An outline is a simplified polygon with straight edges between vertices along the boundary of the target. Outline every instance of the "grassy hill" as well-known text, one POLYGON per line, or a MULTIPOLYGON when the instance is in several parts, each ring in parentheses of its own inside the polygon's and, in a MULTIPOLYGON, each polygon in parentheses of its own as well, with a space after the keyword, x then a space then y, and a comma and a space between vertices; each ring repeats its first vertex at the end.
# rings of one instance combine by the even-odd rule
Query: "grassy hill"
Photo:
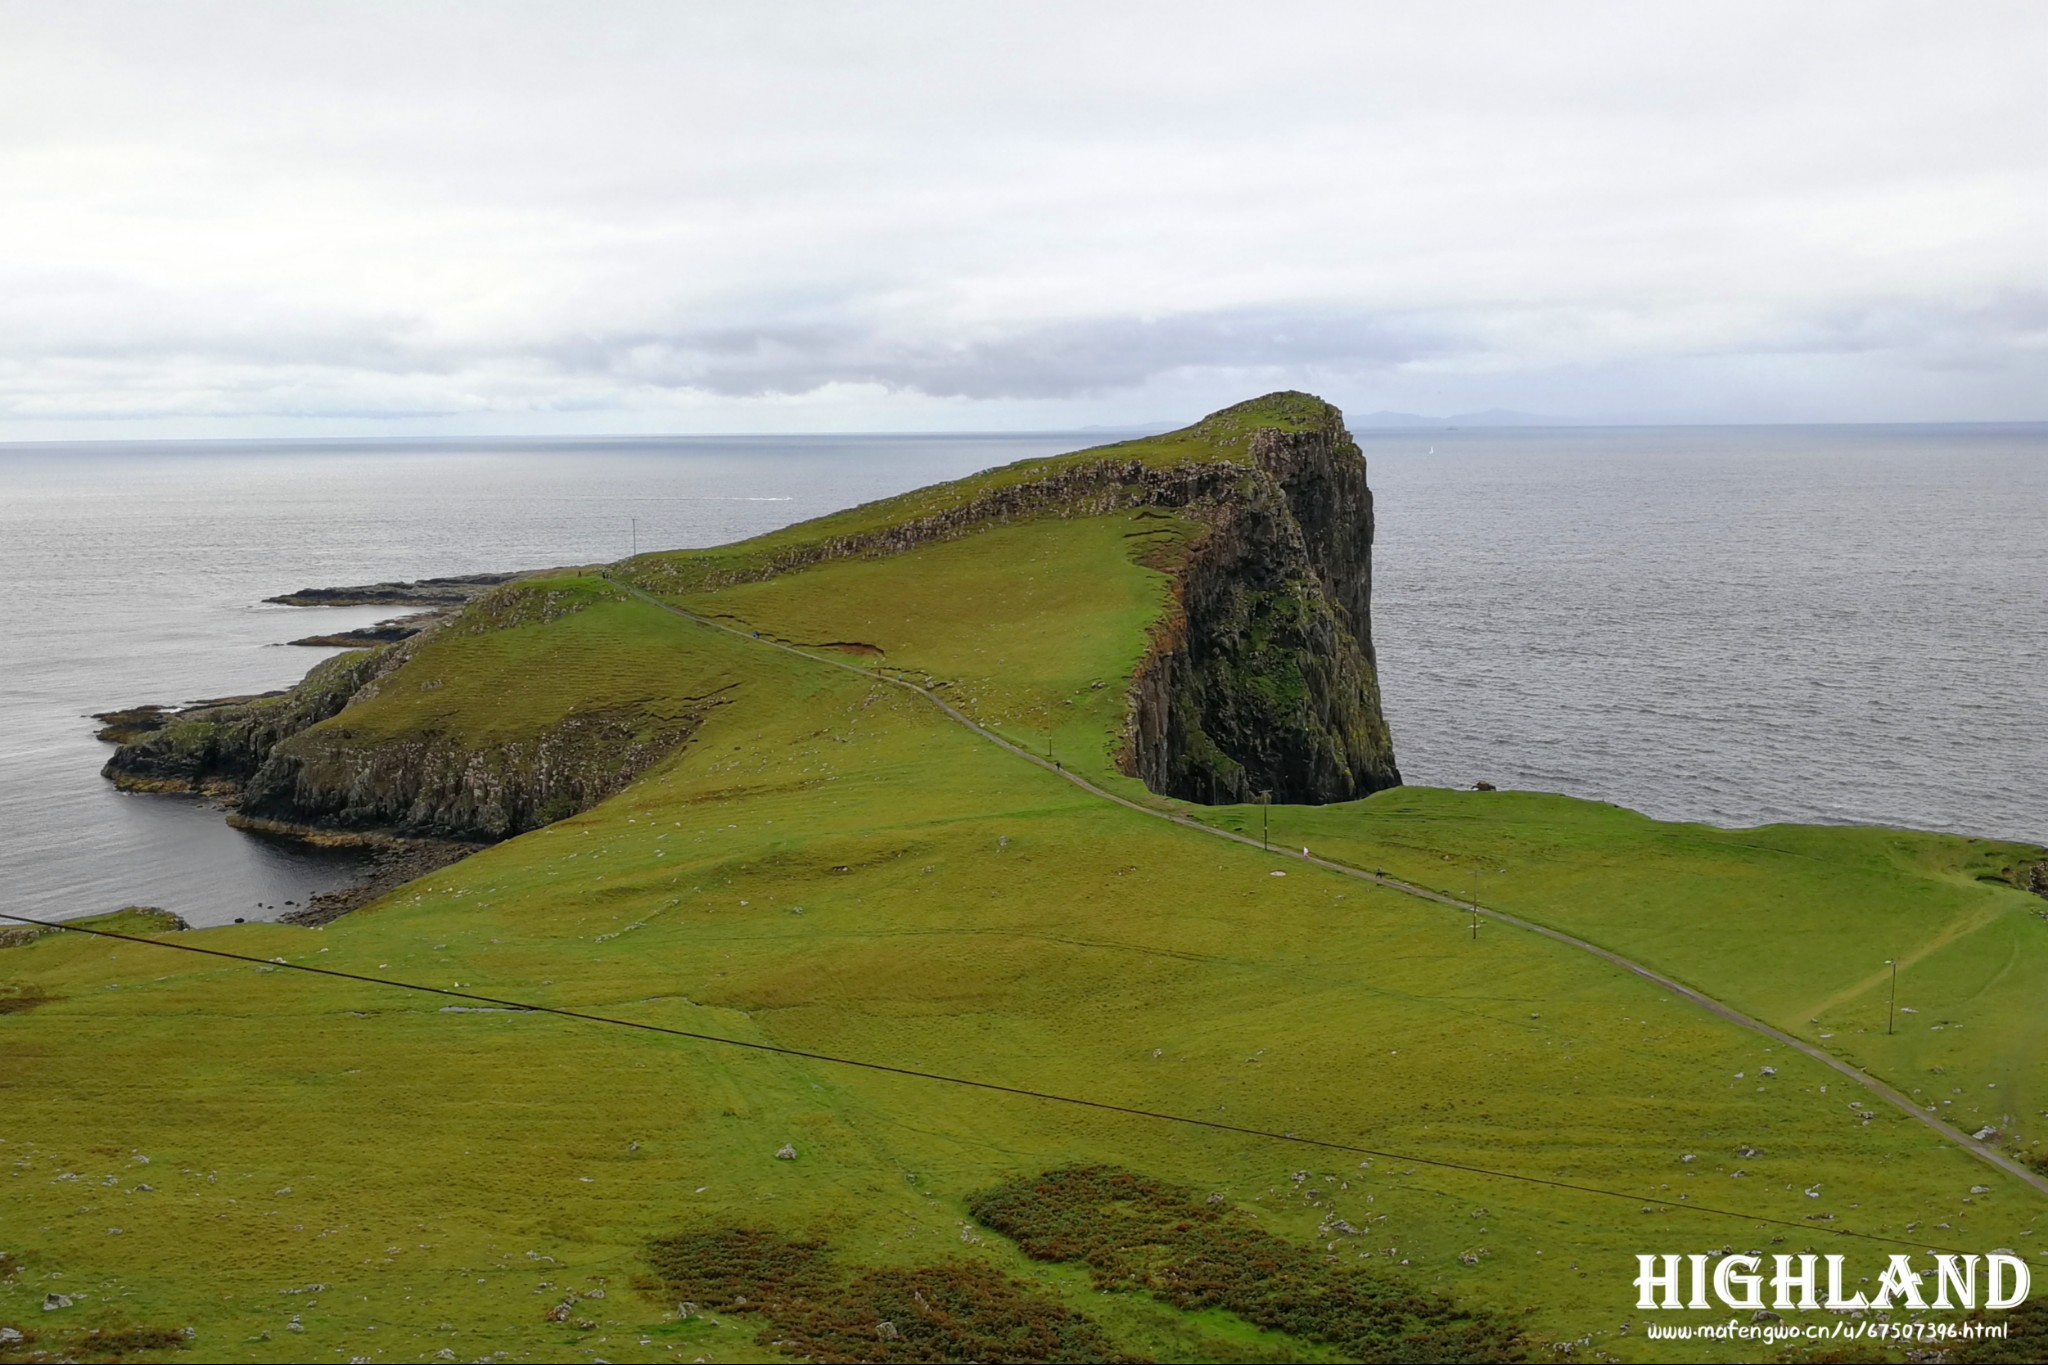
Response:
MULTIPOLYGON (((1050 507, 900 546, 776 562, 821 528, 619 566, 618 582, 568 577, 483 601, 296 745, 385 746, 456 734, 484 749, 537 741, 573 709, 689 721, 678 745, 601 804, 485 849, 319 931, 264 923, 178 934, 131 915, 123 929, 262 959, 259 965, 55 933, 0 952, 0 1321, 34 1338, 0 1350, 146 1359, 1149 1359, 1234 1360, 1554 1358, 1553 1342, 1630 1359, 1754 1359, 1741 1343, 1646 1343, 1630 1280, 1638 1251, 1877 1251, 1842 1232, 2031 1251, 2048 1200, 1847 1087, 1839 1075, 1563 944, 1493 926, 1474 943, 1455 912, 1103 801, 971 733, 923 698, 840 665, 925 677, 971 717, 1143 804, 1242 826, 1258 812, 1161 798, 1121 771, 1130 681, 1175 602, 1175 558, 1202 529, 1189 517, 1111 502, 1090 514, 1050 507), (291 971, 319 967, 1369 1149, 1374 1156, 291 971)), ((1272 811, 1286 842, 1457 890, 1467 863, 1496 866, 1483 897, 1629 951, 1789 1027, 1803 1012, 1875 1072, 1943 1064, 1970 1101, 2035 1085, 2026 989, 2041 960, 2037 899, 1990 880, 2037 851, 1886 831, 1677 827, 1559 797, 1394 789, 1361 801, 1272 811), (1862 927, 1914 961, 1900 987, 1923 1031, 1874 1036, 1862 927)), ((960 495, 943 490, 849 516, 862 528, 960 495)))

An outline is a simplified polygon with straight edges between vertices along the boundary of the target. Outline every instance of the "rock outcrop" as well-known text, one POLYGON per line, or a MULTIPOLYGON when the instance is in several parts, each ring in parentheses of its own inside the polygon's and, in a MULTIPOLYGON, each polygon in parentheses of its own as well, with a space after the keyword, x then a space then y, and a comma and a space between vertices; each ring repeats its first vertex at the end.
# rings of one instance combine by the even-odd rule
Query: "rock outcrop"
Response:
POLYGON ((491 573, 338 587, 308 588, 265 599, 266 602, 295 606, 391 606, 458 607, 490 590, 517 577, 517 573, 491 573))
POLYGON ((278 829, 295 826, 384 831, 449 840, 497 841, 577 813, 612 795, 690 736, 699 715, 652 723, 643 713, 620 711, 574 714, 538 736, 479 746, 442 730, 393 737, 362 735, 341 720, 278 744, 243 786, 233 822, 245 828, 278 829))
MULTIPOLYGON (((1157 792, 1206 803, 1241 802, 1267 794, 1275 801, 1317 803, 1354 799, 1401 782, 1380 701, 1370 623, 1372 502, 1363 459, 1334 408, 1301 394, 1281 396, 1314 404, 1306 422, 1255 429, 1249 438, 1250 469, 1228 495, 1200 508, 1210 528, 1179 567, 1174 609, 1160 627, 1133 682, 1123 765, 1157 792)), ((1223 417, 1273 401, 1266 398, 1217 415, 1223 417)))
POLYGON ((133 791, 197 793, 231 798, 260 769, 280 742, 340 712, 358 692, 404 662, 406 655, 401 648, 343 654, 316 664, 299 684, 285 692, 202 703, 179 710, 145 707, 105 715, 101 738, 120 741, 120 746, 101 772, 121 789, 133 791))
MULTIPOLYGON (((125 790, 204 793, 232 805, 231 823, 254 830, 329 838, 425 839, 476 844, 500 840, 581 811, 613 794, 686 739, 719 697, 676 699, 657 709, 624 707, 580 710, 532 733, 475 738, 428 717, 412 728, 355 724, 350 708, 373 702, 432 641, 551 623, 619 593, 608 585, 572 590, 521 582, 503 586, 398 644, 339 656, 316 665, 299 685, 279 694, 207 704, 172 713, 120 712, 104 732, 129 734, 103 772, 125 790)), ((438 680, 407 681, 409 687, 438 688, 438 680)))

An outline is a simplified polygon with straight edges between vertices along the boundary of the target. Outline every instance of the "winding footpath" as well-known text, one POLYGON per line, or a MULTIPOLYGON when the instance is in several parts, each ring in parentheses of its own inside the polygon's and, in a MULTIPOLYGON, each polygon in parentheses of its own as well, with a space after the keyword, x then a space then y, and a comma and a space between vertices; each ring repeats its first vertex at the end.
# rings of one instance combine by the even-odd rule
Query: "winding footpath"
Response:
MULTIPOLYGON (((1304 862, 1341 875, 1537 934, 1604 960, 1726 1021, 1752 1031, 1823 1064, 1977 1158, 2048 1197, 2048 1178, 1928 1112, 1900 1091, 1824 1050, 1744 1013, 1719 1000, 1608 949, 1534 921, 1319 856, 1278 853, 1290 863, 1304 862)), ((815 653, 682 608, 607 576, 606 581, 637 599, 696 624, 914 693, 974 734, 1095 797, 1156 820, 1272 853, 1260 839, 1202 823, 1181 813, 1155 809, 1109 791, 977 723, 929 689, 907 679, 815 653)))

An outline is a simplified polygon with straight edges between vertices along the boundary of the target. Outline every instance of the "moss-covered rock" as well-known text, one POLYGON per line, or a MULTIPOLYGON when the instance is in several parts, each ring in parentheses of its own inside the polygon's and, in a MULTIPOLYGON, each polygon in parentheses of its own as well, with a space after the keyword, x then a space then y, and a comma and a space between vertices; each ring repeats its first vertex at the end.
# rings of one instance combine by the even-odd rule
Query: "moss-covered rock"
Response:
MULTIPOLYGON (((120 727, 131 736, 106 763, 102 773, 123 790, 202 793, 231 797, 262 765, 278 742, 339 712, 365 686, 403 661, 403 654, 388 649, 352 652, 320 662, 295 687, 277 694, 202 704, 172 713, 158 712, 158 723, 146 729, 130 724, 120 727)), ((156 708, 138 708, 112 715, 132 719, 156 708)))
POLYGON ((1251 462, 1228 496, 1205 508, 1211 530, 1193 546, 1178 570, 1176 608, 1160 626, 1134 682, 1124 756, 1127 769, 1164 794, 1210 803, 1246 801, 1268 791, 1275 801, 1317 803, 1354 799, 1400 783, 1381 704, 1370 630, 1372 502, 1363 459, 1334 406, 1292 402, 1287 424, 1246 425, 1245 413, 1267 399, 1217 414, 1244 428, 1251 462))
POLYGON ((604 580, 587 577, 515 582, 492 590, 447 619, 397 645, 339 656, 317 665, 298 686, 280 694, 191 707, 119 748, 104 773, 126 790, 206 793, 234 805, 233 822, 246 828, 315 837, 426 838, 475 842, 497 841, 581 811, 612 794, 686 739, 716 698, 613 701, 610 705, 568 687, 572 697, 520 695, 522 685, 560 683, 573 641, 534 646, 548 628, 594 606, 620 602, 624 595, 604 580), (493 676, 450 677, 489 660, 493 676), (503 638, 521 642, 506 655, 489 655, 503 638), (463 699, 443 707, 424 700, 457 693, 463 699))
POLYGON ((337 722, 293 737, 278 745, 248 782, 239 805, 237 823, 268 822, 389 831, 459 840, 496 841, 573 815, 611 795, 685 740, 696 727, 699 715, 665 718, 628 708, 572 715, 539 735, 480 746, 444 729, 394 736, 352 729, 345 714, 337 722))

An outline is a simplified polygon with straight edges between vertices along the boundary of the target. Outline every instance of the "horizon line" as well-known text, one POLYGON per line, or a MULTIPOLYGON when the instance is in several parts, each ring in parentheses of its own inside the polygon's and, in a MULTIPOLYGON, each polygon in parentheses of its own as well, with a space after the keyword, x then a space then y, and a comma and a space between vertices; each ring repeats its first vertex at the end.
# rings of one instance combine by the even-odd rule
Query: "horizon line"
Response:
MULTIPOLYGON (((1123 437, 1179 431, 1192 424, 1134 423, 1070 427, 736 431, 605 432, 304 435, 231 436, 37 437, 0 437, 0 448, 40 446, 327 444, 445 444, 488 442, 644 442, 720 440, 778 440, 858 437, 875 438, 970 438, 1055 436, 1102 436, 1123 437)), ((2025 419, 1924 419, 1881 421, 1811 420, 1747 421, 1654 421, 1557 418, 1506 422, 1422 418, 1402 423, 1345 423, 1352 432, 1408 432, 1417 433, 1638 429, 1642 430, 1806 428, 2019 427, 2048 426, 2048 417, 2025 419)))

